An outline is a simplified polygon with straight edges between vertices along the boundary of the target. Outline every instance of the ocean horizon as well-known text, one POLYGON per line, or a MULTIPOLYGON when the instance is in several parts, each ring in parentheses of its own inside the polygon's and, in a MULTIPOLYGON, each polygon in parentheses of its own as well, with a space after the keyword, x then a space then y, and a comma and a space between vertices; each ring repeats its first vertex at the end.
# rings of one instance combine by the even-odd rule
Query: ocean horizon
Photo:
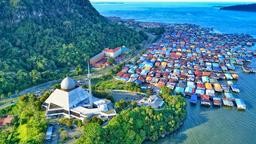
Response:
POLYGON ((180 24, 188 23, 192 24, 196 24, 205 27, 210 27, 219 32, 228 33, 244 33, 249 34, 256 37, 256 13, 250 12, 232 11, 220 10, 219 8, 221 7, 239 4, 248 4, 248 2, 187 2, 185 3, 179 2, 120 2, 92 2, 93 6, 103 15, 108 17, 111 16, 116 16, 120 17, 124 19, 134 19, 138 21, 153 22, 180 24))

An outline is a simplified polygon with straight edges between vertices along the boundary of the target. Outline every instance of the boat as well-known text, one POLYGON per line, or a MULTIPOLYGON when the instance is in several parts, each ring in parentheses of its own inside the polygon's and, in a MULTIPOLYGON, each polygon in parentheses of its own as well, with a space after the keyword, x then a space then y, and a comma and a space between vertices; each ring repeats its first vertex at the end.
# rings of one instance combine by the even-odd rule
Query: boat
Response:
POLYGON ((240 92, 239 87, 238 89, 237 85, 232 85, 230 86, 232 91, 238 93, 240 92))
POLYGON ((234 105, 232 101, 226 98, 222 98, 223 104, 225 106, 229 107, 233 107, 234 105))
POLYGON ((236 105, 238 110, 246 110, 246 106, 244 101, 241 99, 236 98, 235 101, 236 105))
POLYGON ((223 90, 220 84, 218 83, 214 83, 214 90, 217 92, 223 92, 223 90))
POLYGON ((238 74, 234 73, 232 74, 231 74, 233 78, 233 79, 237 80, 239 78, 238 74))
POLYGON ((213 105, 216 106, 221 106, 222 102, 221 104, 221 98, 215 97, 213 97, 213 105))
POLYGON ((193 94, 190 99, 190 103, 192 104, 196 104, 197 102, 197 95, 195 94, 193 94))
POLYGON ((256 71, 254 69, 247 66, 242 66, 242 70, 246 73, 255 73, 256 71))
POLYGON ((211 106, 210 99, 211 98, 207 95, 201 95, 201 105, 209 107, 211 106))

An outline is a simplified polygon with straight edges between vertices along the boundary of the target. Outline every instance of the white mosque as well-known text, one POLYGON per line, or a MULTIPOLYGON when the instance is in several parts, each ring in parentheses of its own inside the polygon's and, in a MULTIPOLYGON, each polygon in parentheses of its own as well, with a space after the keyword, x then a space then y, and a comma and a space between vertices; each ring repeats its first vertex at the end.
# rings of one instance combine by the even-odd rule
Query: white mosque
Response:
POLYGON ((106 99, 100 99, 92 96, 91 86, 91 82, 89 76, 89 71, 88 73, 89 85, 89 89, 87 90, 77 85, 76 81, 69 77, 67 77, 61 81, 61 89, 56 89, 48 98, 44 103, 43 105, 46 109, 46 114, 47 118, 57 117, 61 117, 76 118, 82 120, 84 120, 84 118, 89 118, 96 115, 97 116, 101 118, 110 118, 116 115, 116 112, 111 101, 110 101, 106 99))

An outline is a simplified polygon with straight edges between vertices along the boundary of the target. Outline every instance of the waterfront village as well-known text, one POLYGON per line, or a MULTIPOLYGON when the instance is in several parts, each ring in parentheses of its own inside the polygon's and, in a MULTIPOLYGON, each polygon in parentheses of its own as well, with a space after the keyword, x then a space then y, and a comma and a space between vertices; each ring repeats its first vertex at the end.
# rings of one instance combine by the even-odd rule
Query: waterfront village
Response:
POLYGON ((173 94, 180 94, 184 96, 188 96, 192 104, 196 104, 199 99, 201 99, 201 105, 208 106, 219 106, 223 105, 229 107, 237 106, 237 109, 246 109, 246 104, 242 99, 233 95, 233 93, 239 93, 240 89, 235 83, 239 78, 237 71, 239 65, 244 72, 251 73, 256 71, 251 67, 249 65, 255 55, 253 51, 247 48, 253 47, 253 38, 247 35, 225 34, 215 33, 210 29, 204 28, 194 25, 171 25, 167 27, 165 32, 160 40, 147 49, 138 60, 133 63, 126 64, 121 71, 116 74, 116 79, 128 82, 133 82, 141 86, 145 89, 152 89, 159 93, 159 88, 166 86, 171 89, 173 94))
MULTIPOLYGON (((159 109, 163 108, 166 102, 161 96, 161 88, 166 87, 170 89, 170 95, 181 95, 187 98, 189 102, 193 105, 199 104, 208 107, 237 107, 238 110, 246 110, 246 103, 239 96, 240 89, 236 83, 240 80, 238 72, 241 71, 248 73, 254 73, 255 69, 251 64, 256 54, 254 50, 250 50, 254 45, 255 39, 248 35, 242 34, 227 34, 215 33, 209 28, 203 28, 196 25, 186 24, 170 24, 166 25, 155 23, 139 23, 138 26, 146 29, 164 27, 165 31, 158 40, 145 49, 139 56, 131 61, 126 61, 125 56, 129 50, 129 48, 122 46, 115 48, 107 48, 91 58, 88 65, 87 88, 82 87, 79 82, 69 77, 64 78, 60 83, 60 87, 52 90, 48 98, 43 102, 42 106, 45 110, 45 116, 49 119, 59 118, 63 117, 80 120, 91 119, 96 117, 103 122, 103 126, 107 125, 110 120, 118 114, 115 104, 111 100, 104 98, 98 98, 93 95, 90 73, 90 66, 97 71, 113 65, 113 61, 117 64, 124 63, 119 71, 113 75, 115 80, 127 83, 132 83, 141 88, 143 92, 149 90, 153 93, 147 96, 143 95, 137 99, 127 99, 134 102, 139 106, 149 106, 154 109, 159 109)), ((51 141, 54 134, 54 126, 49 125, 46 134, 46 140, 51 141)), ((0 126, 8 125, 14 117, 8 116, 0 119, 0 126)), ((130 25, 135 25, 135 21, 130 20, 128 21, 122 21, 121 24, 130 25)), ((119 19, 112 18, 112 20, 118 21, 119 19)))

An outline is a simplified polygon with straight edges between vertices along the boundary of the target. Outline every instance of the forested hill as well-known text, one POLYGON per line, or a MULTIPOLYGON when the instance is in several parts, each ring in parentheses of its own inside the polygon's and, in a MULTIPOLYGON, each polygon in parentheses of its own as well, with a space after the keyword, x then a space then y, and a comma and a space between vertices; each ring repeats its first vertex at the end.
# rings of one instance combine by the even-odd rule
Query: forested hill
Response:
POLYGON ((76 67, 80 68, 85 64, 85 60, 89 57, 97 53, 106 47, 114 47, 122 45, 126 45, 129 46, 141 42, 146 36, 141 32, 136 32, 124 26, 112 24, 104 17, 99 14, 92 6, 88 0, 0 0, 0 96, 6 95, 7 93, 22 89, 35 84, 60 77, 69 73, 70 69, 76 67))
POLYGON ((240 11, 255 12, 256 12, 256 3, 254 4, 240 5, 236 5, 232 6, 222 7, 221 10, 229 10, 240 11))

